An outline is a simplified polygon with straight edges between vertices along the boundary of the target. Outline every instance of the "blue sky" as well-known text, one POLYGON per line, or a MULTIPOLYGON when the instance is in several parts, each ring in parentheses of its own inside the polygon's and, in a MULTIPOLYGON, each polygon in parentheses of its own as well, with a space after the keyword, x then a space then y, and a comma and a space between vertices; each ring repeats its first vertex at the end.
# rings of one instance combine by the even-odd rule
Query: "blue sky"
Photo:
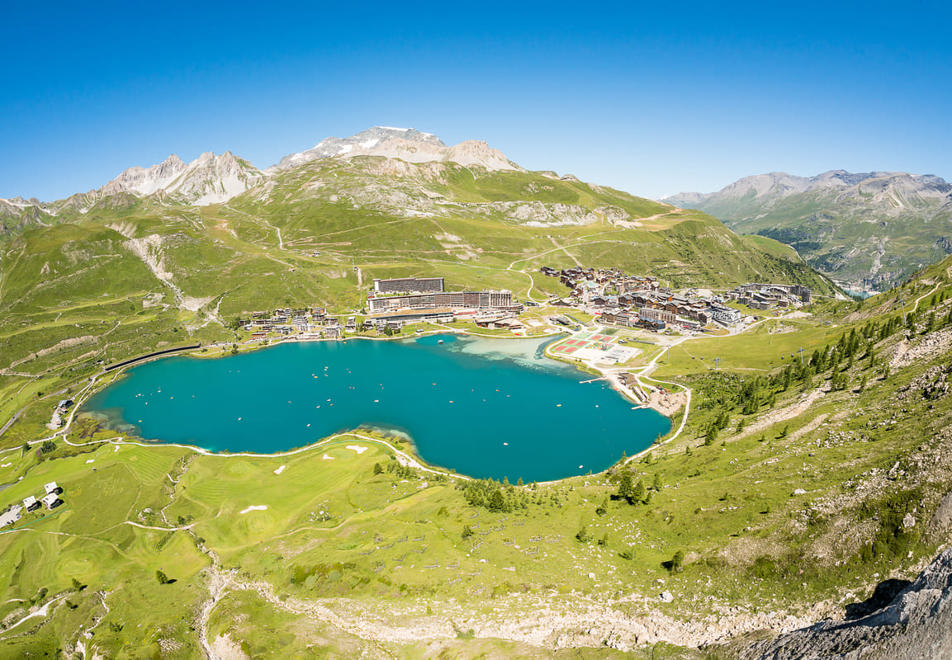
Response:
POLYGON ((136 3, 22 3, 6 7, 0 51, 0 197, 25 196, 49 200, 98 187, 129 166, 155 164, 172 152, 189 161, 204 151, 232 151, 263 168, 330 135, 347 136, 373 125, 410 126, 439 135, 446 143, 482 138, 528 169, 552 169, 653 198, 683 190, 712 191, 744 175, 777 170, 808 176, 828 169, 901 170, 952 177, 952 12, 947 3, 834 3, 755 4, 631 3, 289 3, 233 2, 217 6, 172 1, 135 9, 136 3))

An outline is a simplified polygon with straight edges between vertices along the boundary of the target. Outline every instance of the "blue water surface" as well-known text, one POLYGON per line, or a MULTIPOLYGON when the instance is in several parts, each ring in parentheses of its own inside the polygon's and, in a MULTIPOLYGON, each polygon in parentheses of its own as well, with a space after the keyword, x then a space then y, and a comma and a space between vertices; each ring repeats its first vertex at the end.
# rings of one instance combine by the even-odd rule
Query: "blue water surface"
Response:
POLYGON ((284 343, 264 350, 216 359, 172 357, 133 367, 121 380, 92 397, 83 409, 106 414, 113 425, 130 424, 141 437, 161 442, 192 444, 214 451, 273 453, 310 444, 335 433, 364 426, 394 430, 410 436, 423 460, 473 477, 531 481, 556 479, 606 469, 623 455, 640 451, 670 429, 669 419, 650 409, 635 408, 604 381, 582 383, 592 376, 542 356, 540 341, 528 339, 505 340, 461 338, 451 335, 432 335, 409 340, 284 343))

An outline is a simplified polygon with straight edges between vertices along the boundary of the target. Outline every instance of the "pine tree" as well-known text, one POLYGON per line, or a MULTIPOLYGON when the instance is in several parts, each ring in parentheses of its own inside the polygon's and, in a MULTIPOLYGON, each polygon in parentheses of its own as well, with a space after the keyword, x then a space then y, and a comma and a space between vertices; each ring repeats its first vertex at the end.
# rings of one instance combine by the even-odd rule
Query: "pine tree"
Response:
POLYGON ((620 481, 617 493, 617 498, 626 500, 631 503, 634 496, 634 489, 631 475, 629 473, 625 473, 622 477, 620 481))
POLYGON ((646 490, 642 480, 639 480, 636 485, 635 485, 630 503, 641 502, 645 499, 645 494, 646 490))

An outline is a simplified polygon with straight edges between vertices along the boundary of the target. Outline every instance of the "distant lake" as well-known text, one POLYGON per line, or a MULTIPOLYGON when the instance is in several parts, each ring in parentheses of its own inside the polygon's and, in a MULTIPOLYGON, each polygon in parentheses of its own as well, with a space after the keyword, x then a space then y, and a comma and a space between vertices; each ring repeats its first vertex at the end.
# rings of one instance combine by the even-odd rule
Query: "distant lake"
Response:
POLYGON ((604 381, 581 383, 592 376, 541 355, 545 343, 535 339, 485 339, 440 335, 395 341, 359 340, 287 343, 254 352, 213 359, 178 356, 143 364, 127 371, 124 378, 89 399, 83 410, 104 415, 108 424, 159 442, 191 444, 215 451, 273 453, 307 445, 335 433, 367 426, 409 436, 423 460, 473 477, 531 481, 551 480, 607 469, 623 455, 641 451, 670 429, 670 420, 652 409, 635 408, 604 381))

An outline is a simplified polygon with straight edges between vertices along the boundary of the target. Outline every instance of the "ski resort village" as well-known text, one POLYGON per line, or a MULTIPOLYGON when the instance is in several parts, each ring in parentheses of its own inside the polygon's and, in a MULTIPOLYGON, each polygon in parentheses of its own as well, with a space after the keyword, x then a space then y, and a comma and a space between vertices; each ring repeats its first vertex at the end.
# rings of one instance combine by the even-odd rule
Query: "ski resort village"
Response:
POLYGON ((793 310, 811 302, 811 289, 801 285, 749 283, 721 293, 695 288, 677 291, 664 286, 656 277, 628 275, 617 269, 572 268, 558 269, 545 266, 540 269, 543 276, 557 278, 567 289, 565 296, 550 296, 544 303, 528 299, 519 303, 508 290, 446 290, 445 277, 412 277, 374 280, 364 308, 342 315, 329 313, 325 308, 287 309, 254 313, 238 321, 238 326, 251 334, 251 340, 292 339, 338 339, 349 334, 373 333, 392 337, 412 325, 418 334, 431 330, 502 331, 519 337, 606 326, 627 328, 651 333, 680 334, 735 332, 767 312, 793 310))

